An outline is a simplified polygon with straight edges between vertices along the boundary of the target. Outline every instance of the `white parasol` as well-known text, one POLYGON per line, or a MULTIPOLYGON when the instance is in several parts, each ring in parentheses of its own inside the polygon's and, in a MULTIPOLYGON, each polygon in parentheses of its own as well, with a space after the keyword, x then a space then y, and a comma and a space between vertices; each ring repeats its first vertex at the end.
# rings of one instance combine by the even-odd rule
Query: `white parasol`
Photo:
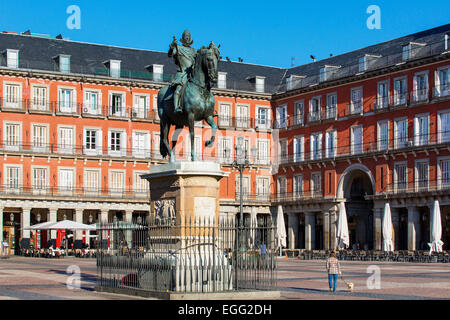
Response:
POLYGON ((277 217, 277 227, 276 234, 277 244, 279 248, 280 246, 280 256, 282 251, 281 249, 282 247, 286 247, 286 233, 284 219, 283 210, 281 205, 278 206, 277 217))
POLYGON ((389 202, 385 204, 383 219, 382 223, 383 241, 383 251, 393 251, 393 239, 392 227, 393 229, 391 213, 389 202))
POLYGON ((435 252, 442 252, 443 250, 442 248, 444 243, 441 241, 442 233, 442 228, 440 208, 439 202, 437 199, 434 203, 434 204, 431 216, 431 226, 430 230, 431 236, 431 244, 430 253, 435 252))
POLYGON ((350 243, 349 240, 349 235, 347 219, 346 211, 344 202, 341 202, 339 205, 338 228, 337 226, 337 243, 339 248, 344 248, 348 247, 350 243))

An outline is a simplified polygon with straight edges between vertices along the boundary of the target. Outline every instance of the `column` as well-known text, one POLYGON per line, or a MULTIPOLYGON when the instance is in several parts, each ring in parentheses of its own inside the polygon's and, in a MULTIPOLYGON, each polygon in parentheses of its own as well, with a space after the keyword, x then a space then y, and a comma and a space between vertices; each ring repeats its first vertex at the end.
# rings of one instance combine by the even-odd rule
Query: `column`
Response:
MULTIPOLYGON (((101 235, 97 232, 97 234, 100 238, 97 240, 101 240, 100 247, 100 248, 104 249, 108 249, 108 231, 103 231, 102 230, 101 235)), ((109 210, 107 209, 101 209, 98 223, 100 223, 104 224, 108 223, 108 214, 109 210)))
POLYGON ((330 247, 330 212, 326 211, 325 211, 322 213, 323 217, 323 248, 324 250, 328 250, 330 247))
POLYGON ((0 207, 0 256, 2 256, 6 255, 6 252, 3 251, 3 243, 4 239, 3 238, 3 209, 4 208, 0 207))
POLYGON ((329 249, 336 250, 337 248, 337 243, 336 239, 337 233, 337 214, 336 210, 331 210, 329 213, 329 227, 330 241, 330 245, 329 249))
MULTIPOLYGON (((74 247, 74 249, 81 249, 82 247, 82 237, 83 231, 80 230, 75 232, 74 247)), ((75 211, 75 222, 79 223, 83 223, 83 212, 84 210, 80 208, 76 208, 75 211)))
POLYGON ((372 210, 374 211, 373 219, 374 219, 373 224, 373 228, 374 236, 373 234, 374 244, 374 250, 382 250, 382 219, 384 207, 380 208, 376 207, 372 210))
POLYGON ((305 215, 305 249, 308 250, 313 250, 314 247, 315 249, 315 217, 314 213, 310 212, 306 212, 305 215))
POLYGON ((29 248, 30 246, 30 230, 26 229, 30 226, 30 218, 31 208, 22 208, 21 227, 21 239, 20 248, 29 248))
POLYGON ((291 249, 296 249, 298 243, 299 223, 299 218, 297 213, 289 213, 288 216, 288 248, 291 249))
MULTIPOLYGON (((57 208, 50 208, 49 211, 48 216, 49 214, 47 221, 52 222, 57 222, 57 208)), ((51 230, 49 239, 53 245, 54 249, 56 246, 57 230, 51 230)))
POLYGON ((419 249, 420 233, 420 216, 419 211, 417 207, 408 207, 408 250, 410 250, 414 251, 419 249))
POLYGON ((391 207, 391 212, 393 228, 393 238, 394 250, 397 250, 398 246, 399 248, 399 244, 400 238, 399 240, 400 228, 400 222, 399 209, 391 207))
MULTIPOLYGON (((131 248, 132 246, 132 230, 131 228, 127 228, 129 229, 125 231, 125 236, 128 248, 131 248)), ((133 210, 125 210, 125 222, 132 224, 132 218, 133 210)))

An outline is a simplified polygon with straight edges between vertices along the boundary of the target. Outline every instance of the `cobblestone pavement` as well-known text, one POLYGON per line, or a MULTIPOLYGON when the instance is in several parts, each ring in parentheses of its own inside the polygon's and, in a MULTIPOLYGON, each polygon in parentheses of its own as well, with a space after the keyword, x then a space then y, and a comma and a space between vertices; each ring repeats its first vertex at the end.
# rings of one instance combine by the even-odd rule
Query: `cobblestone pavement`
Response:
MULTIPOLYGON (((327 275, 325 271, 325 261, 308 261, 279 258, 277 275, 278 279, 278 288, 281 292, 281 299, 314 300, 411 300, 450 299, 450 264, 433 264, 343 261, 341 263, 345 279, 355 284, 354 293, 349 293, 341 279, 338 283, 338 290, 335 294, 328 291, 327 275), (370 288, 366 285, 369 279, 369 286, 376 285, 371 281, 375 273, 367 271, 370 266, 376 266, 380 272, 380 289, 370 288)), ((96 274, 96 263, 94 259, 77 259, 73 258, 53 259, 39 259, 20 257, 11 257, 10 259, 0 260, 0 300, 140 300, 144 298, 95 292, 96 274), (66 282, 71 274, 66 272, 70 266, 80 267, 81 277, 80 289, 69 289, 66 282)))

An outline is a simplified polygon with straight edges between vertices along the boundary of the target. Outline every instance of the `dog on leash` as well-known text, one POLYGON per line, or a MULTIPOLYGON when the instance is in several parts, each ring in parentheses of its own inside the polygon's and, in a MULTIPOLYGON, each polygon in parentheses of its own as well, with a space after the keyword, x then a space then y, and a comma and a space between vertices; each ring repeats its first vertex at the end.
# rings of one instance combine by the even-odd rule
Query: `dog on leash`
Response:
POLYGON ((354 283, 345 281, 345 280, 342 275, 341 278, 343 281, 347 286, 347 288, 349 292, 353 292, 354 288, 354 283))

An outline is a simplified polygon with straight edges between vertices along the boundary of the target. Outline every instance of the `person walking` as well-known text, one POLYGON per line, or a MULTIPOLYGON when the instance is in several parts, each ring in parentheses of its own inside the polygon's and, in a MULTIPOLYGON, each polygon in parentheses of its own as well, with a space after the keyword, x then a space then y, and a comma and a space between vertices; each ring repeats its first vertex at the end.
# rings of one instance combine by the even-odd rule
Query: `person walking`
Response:
POLYGON ((335 292, 336 292, 336 288, 337 284, 338 276, 341 272, 340 265, 335 252, 333 250, 330 254, 330 256, 327 260, 326 267, 328 272, 329 290, 335 292))

